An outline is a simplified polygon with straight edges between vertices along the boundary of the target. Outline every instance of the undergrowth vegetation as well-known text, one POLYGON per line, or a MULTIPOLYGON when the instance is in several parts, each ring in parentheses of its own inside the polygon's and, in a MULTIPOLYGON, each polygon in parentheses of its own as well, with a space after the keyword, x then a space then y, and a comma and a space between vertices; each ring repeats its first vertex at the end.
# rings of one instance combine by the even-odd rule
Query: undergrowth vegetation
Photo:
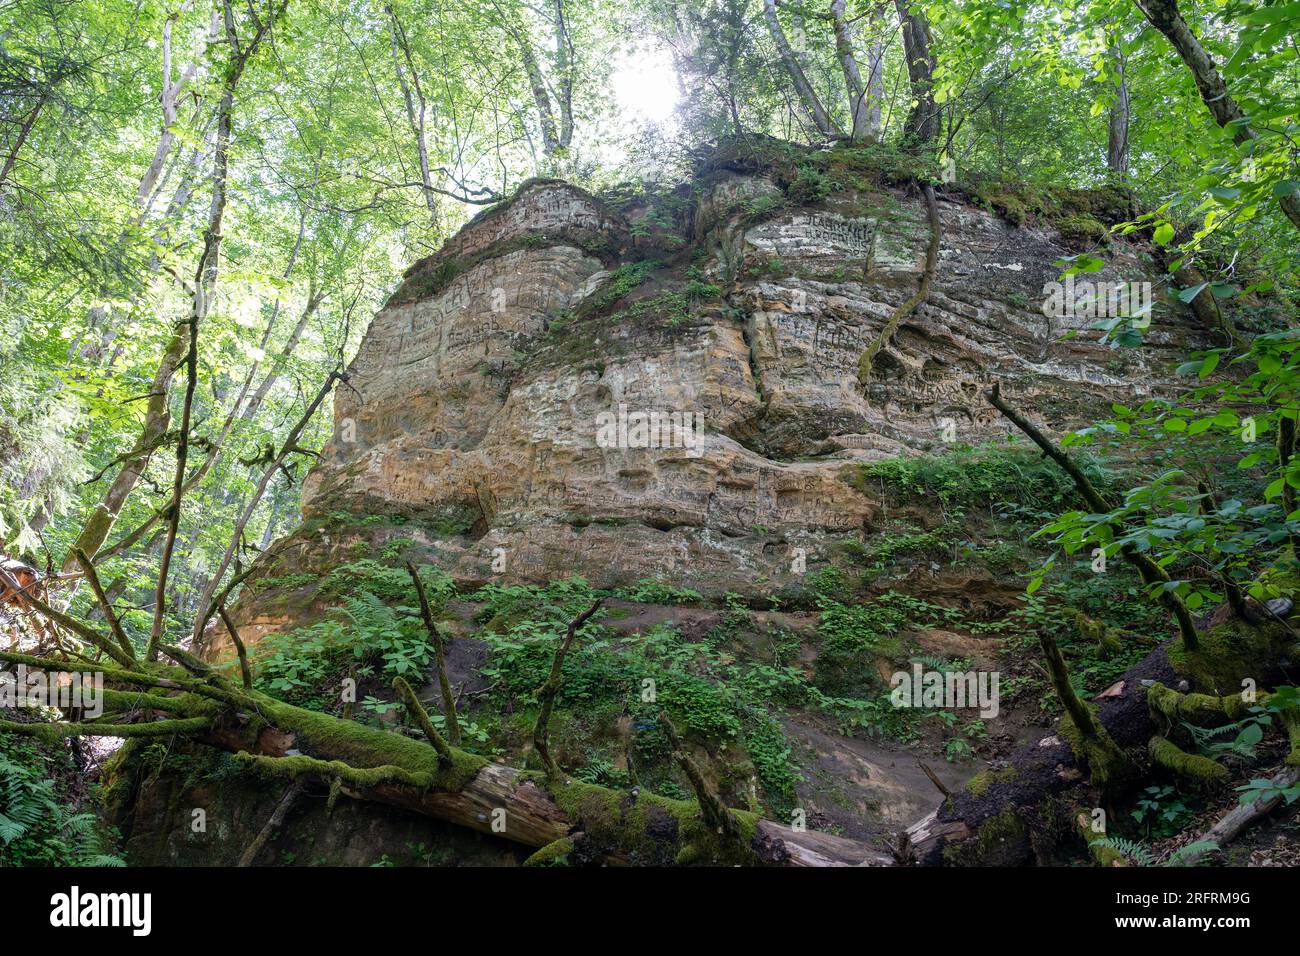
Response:
POLYGON ((126 864, 112 849, 113 835, 107 831, 94 810, 93 799, 77 800, 70 792, 74 773, 69 755, 65 750, 10 736, 0 736, 0 866, 63 866, 112 867, 126 864))

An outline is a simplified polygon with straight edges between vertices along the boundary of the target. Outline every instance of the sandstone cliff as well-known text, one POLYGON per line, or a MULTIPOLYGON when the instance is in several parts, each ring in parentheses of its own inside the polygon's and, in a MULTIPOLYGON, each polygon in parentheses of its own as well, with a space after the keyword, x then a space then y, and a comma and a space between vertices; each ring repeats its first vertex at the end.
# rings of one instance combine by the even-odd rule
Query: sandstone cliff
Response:
MULTIPOLYGON (((1064 233, 1046 221, 1016 226, 953 188, 939 191, 942 238, 930 295, 877 356, 866 392, 856 385, 857 360, 899 304, 916 290, 929 237, 925 205, 916 189, 847 165, 811 190, 763 164, 720 156, 707 163, 693 183, 665 196, 613 201, 556 180, 531 180, 511 200, 476 217, 435 255, 416 264, 371 325, 336 399, 336 432, 303 490, 304 527, 271 547, 254 578, 327 571, 359 540, 382 544, 391 517, 424 557, 463 582, 541 581, 578 573, 600 588, 657 577, 716 596, 731 590, 757 598, 786 592, 844 542, 868 540, 878 528, 878 503, 854 477, 853 462, 1002 439, 1007 429, 982 397, 991 382, 1052 431, 1083 422, 1092 410, 1160 389, 1173 359, 1210 339, 1183 308, 1167 302, 1149 255, 1120 241, 1109 245, 1106 268, 1079 281, 1155 280, 1156 301, 1144 349, 1116 350, 1101 342, 1089 315, 1044 315, 1044 287, 1061 275, 1060 258, 1081 252, 1074 219, 1064 233), (703 426, 671 447, 605 447, 600 428, 640 413, 687 414, 703 426)), ((249 640, 285 624, 282 602, 243 600, 235 619, 252 624, 249 640)))
MULTIPOLYGON (((551 735, 558 763, 580 779, 663 794, 687 792, 658 725, 661 706, 682 718, 693 757, 726 803, 848 839, 879 857, 899 832, 939 804, 937 787, 958 788, 982 766, 1005 777, 1008 757, 1050 727, 1022 646, 1038 626, 1066 629, 1065 618, 1023 618, 1024 575, 1046 552, 1029 538, 1045 515, 1071 506, 1068 483, 1013 440, 982 394, 994 380, 1033 419, 1055 433, 1170 386, 1171 366, 1216 334, 1165 295, 1149 248, 1105 237, 1104 221, 1125 218, 1123 196, 1065 192, 1059 208, 1028 210, 1004 191, 938 189, 939 244, 929 294, 876 354, 864 389, 858 362, 920 285, 932 239, 929 208, 910 173, 859 150, 822 154, 786 147, 775 158, 732 149, 707 158, 691 182, 666 194, 596 196, 563 182, 538 179, 469 223, 435 255, 414 265, 371 326, 336 398, 335 433, 303 488, 303 523, 259 557, 231 614, 255 662, 296 701, 370 724, 397 726, 389 682, 399 660, 383 650, 394 632, 425 644, 405 561, 436 575, 449 681, 477 753, 516 767, 530 766, 535 696, 565 622, 593 595, 571 575, 614 594, 571 662, 551 735), (1112 349, 1086 313, 1044 311, 1045 286, 1061 275, 1060 261, 1101 245, 1107 266, 1080 282, 1151 281, 1156 299, 1142 349, 1112 349), (890 676, 919 660, 1001 671, 1008 684, 1002 713, 900 714, 888 705, 890 676), (660 686, 657 701, 640 697, 647 674, 660 686)), ((275 851, 305 862, 421 860, 428 845, 442 863, 515 861, 516 848, 489 836, 467 841, 379 806, 355 807, 335 838, 317 839, 312 807, 294 811, 275 851)), ((148 834, 178 830, 176 807, 201 802, 215 766, 196 770, 166 793, 143 788, 128 846, 140 860, 159 862, 208 851, 193 839, 157 845, 148 834)), ((1069 598, 1094 612, 1118 606, 1125 626, 1154 619, 1123 576, 1084 572, 1069 598)), ((1163 626, 1156 623, 1124 653, 1088 671, 1094 692, 1148 650, 1163 626)), ((241 788, 226 795, 232 821, 265 817, 268 793, 241 788)), ((426 661, 410 675, 420 698, 441 709, 441 690, 426 661)), ((206 632, 204 654, 224 659, 232 648, 219 623, 206 632)))

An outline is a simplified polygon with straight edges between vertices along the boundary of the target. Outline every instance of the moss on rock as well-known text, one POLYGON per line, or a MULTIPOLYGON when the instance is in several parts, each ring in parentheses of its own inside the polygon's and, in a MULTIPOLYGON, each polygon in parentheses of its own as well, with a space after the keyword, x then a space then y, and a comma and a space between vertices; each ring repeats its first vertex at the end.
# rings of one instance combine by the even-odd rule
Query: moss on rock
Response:
POLYGON ((1176 673, 1188 679, 1194 689, 1217 695, 1224 695, 1239 691, 1245 678, 1258 680, 1276 669, 1277 661, 1286 654, 1294 643, 1294 638, 1285 624, 1277 622, 1256 626, 1234 617, 1201 634, 1197 649, 1189 651, 1177 642, 1169 646, 1167 656, 1176 673))
POLYGON ((704 821, 697 802, 671 799, 644 792, 623 793, 576 781, 550 784, 550 791, 559 807, 601 852, 637 865, 680 865, 694 863, 709 865, 753 865, 760 862, 750 846, 757 833, 757 815, 743 811, 730 810, 740 828, 740 839, 731 839, 709 827, 704 821))

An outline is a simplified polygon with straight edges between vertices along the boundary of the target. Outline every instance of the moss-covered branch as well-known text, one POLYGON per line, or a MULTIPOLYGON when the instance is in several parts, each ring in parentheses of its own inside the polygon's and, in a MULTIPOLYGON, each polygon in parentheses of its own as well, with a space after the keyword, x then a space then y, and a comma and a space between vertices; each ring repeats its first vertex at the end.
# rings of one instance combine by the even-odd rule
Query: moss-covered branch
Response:
POLYGON ((448 740, 452 746, 460 746, 461 737, 454 698, 446 669, 443 637, 433 616, 423 583, 414 565, 408 561, 406 567, 416 589, 422 619, 434 649, 436 673, 442 697, 444 718, 446 722, 448 740))
POLYGON ((239 634, 238 630, 229 616, 224 604, 220 604, 217 609, 221 620, 225 626, 236 650, 240 668, 242 684, 246 690, 252 688, 252 678, 246 648, 239 634))
MULTIPOLYGON (((1277 448, 1279 461, 1278 473, 1285 476, 1291 460, 1295 455, 1297 439, 1296 421, 1284 411, 1279 417, 1278 422, 1277 448)), ((1288 516, 1295 512, 1297 506, 1295 490, 1287 480, 1282 482, 1282 498, 1284 511, 1288 516)), ((1294 531, 1288 531, 1288 538, 1293 558, 1300 559, 1300 536, 1294 531)))
POLYGON ((558 774, 559 768, 550 753, 548 739, 549 722, 557 696, 562 685, 561 674, 563 662, 578 630, 595 614, 603 602, 603 598, 594 601, 592 605, 569 622, 565 635, 556 651, 547 681, 538 689, 539 711, 533 734, 534 748, 546 773, 553 776, 558 774))
POLYGON ((8 721, 0 721, 0 732, 36 737, 48 743, 71 737, 92 736, 104 736, 126 738, 197 734, 209 728, 212 722, 207 716, 129 724, 70 722, 45 722, 23 723, 8 721))
POLYGON ((423 772, 413 772, 394 765, 384 765, 367 768, 354 767, 340 760, 322 760, 303 755, 273 757, 244 752, 234 754, 236 760, 253 768, 263 776, 297 780, 306 776, 318 777, 327 780, 337 779, 344 785, 361 790, 373 788, 385 784, 395 784, 422 789, 430 787, 435 780, 431 774, 423 772))
POLYGON ((5 569, 0 568, 0 581, 13 592, 23 593, 22 600, 52 623, 70 631, 83 641, 92 645, 120 665, 128 669, 134 668, 136 662, 134 657, 87 625, 55 609, 29 592, 24 593, 22 588, 5 569))
MULTIPOLYGON (((1096 514, 1107 514, 1113 510, 1082 470, 1065 451, 1057 446, 1026 418, 1009 405, 1000 395, 1000 383, 995 383, 987 395, 991 404, 1020 430, 1070 477, 1080 495, 1096 514)), ((1159 599, 1175 618, 1184 647, 1194 650, 1198 644, 1197 631, 1189 609, 1180 596, 1168 588, 1160 587, 1159 599)), ((1148 585, 1164 585, 1171 580, 1167 572, 1151 558, 1130 545, 1123 545, 1120 554, 1137 569, 1143 581, 1148 585)))
POLYGON ((402 677, 396 677, 392 684, 394 690, 402 700, 408 713, 437 752, 442 766, 450 766, 453 761, 453 755, 447 742, 434 726, 410 685, 402 677))
POLYGON ((695 793, 704 821, 719 833, 729 838, 740 840, 741 829, 737 819, 705 778, 698 765, 686 750, 673 724, 665 712, 661 711, 659 717, 664 733, 668 740, 675 759, 686 775, 695 793))
POLYGON ((1132 775, 1132 764, 1115 743, 1089 707, 1078 695, 1070 682, 1066 663, 1054 638, 1044 629, 1040 629, 1039 638, 1054 689, 1066 713, 1061 722, 1061 734, 1066 738, 1075 754, 1088 767, 1093 784, 1105 791, 1132 775))
POLYGON ((1149 740, 1148 751, 1153 763, 1202 789, 1213 789, 1226 784, 1230 777, 1228 770, 1211 759, 1197 754, 1189 754, 1161 735, 1155 735, 1149 740))
POLYGON ((112 633, 127 658, 135 662, 135 651, 123 629, 111 603, 103 588, 94 565, 82 549, 74 549, 74 557, 81 568, 86 579, 112 633))

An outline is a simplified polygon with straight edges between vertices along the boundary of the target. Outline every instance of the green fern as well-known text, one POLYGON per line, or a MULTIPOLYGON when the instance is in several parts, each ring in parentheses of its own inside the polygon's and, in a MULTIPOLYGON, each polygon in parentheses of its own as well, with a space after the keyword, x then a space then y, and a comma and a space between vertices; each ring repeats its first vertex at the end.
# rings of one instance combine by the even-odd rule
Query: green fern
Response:
POLYGON ((1208 840, 1200 840, 1188 844, 1180 848, 1163 861, 1162 866, 1173 866, 1182 865, 1190 857, 1193 865, 1198 862, 1202 856, 1219 851, 1220 847, 1216 841, 1208 840))
POLYGON ((1167 867, 1181 865, 1191 857, 1194 864, 1200 857, 1219 850, 1217 842, 1207 840, 1195 841, 1180 848, 1163 861, 1157 863, 1151 851, 1140 843, 1123 837, 1107 836, 1092 842, 1092 846, 1111 849, 1125 856, 1131 862, 1142 867, 1161 866, 1167 867))
POLYGON ((1154 859, 1150 851, 1139 843, 1123 837, 1113 836, 1106 836, 1092 842, 1092 846, 1114 850, 1127 858, 1132 862, 1140 866, 1154 866, 1154 859))
POLYGON ((118 867, 127 865, 106 846, 104 830, 94 813, 70 813, 56 789, 54 781, 40 774, 36 766, 0 752, 0 863, 97 867, 118 867))

